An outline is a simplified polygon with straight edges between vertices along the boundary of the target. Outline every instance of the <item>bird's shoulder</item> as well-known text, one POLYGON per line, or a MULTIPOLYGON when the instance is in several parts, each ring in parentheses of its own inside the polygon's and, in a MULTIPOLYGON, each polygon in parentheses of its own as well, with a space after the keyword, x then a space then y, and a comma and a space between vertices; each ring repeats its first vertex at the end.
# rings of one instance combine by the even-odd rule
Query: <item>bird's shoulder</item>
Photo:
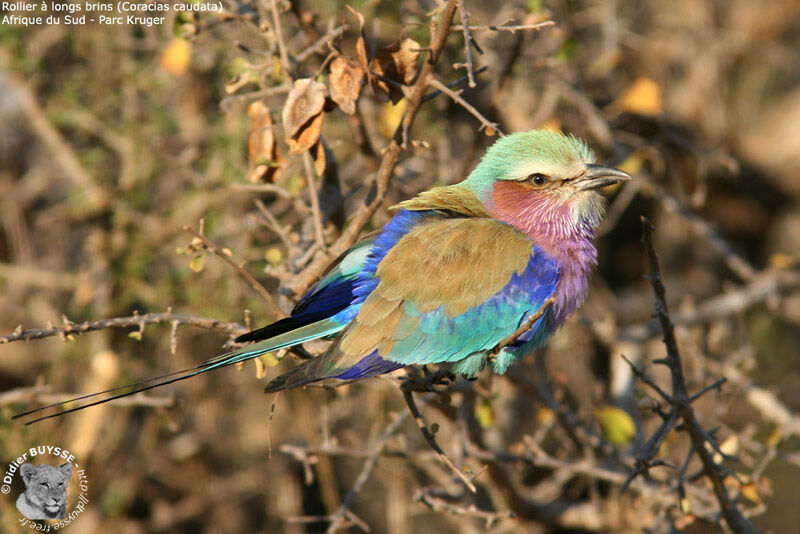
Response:
POLYGON ((425 211, 435 211, 452 216, 462 216, 480 218, 488 218, 489 214, 475 194, 465 187, 459 184, 437 187, 423 192, 412 198, 392 206, 391 209, 416 212, 425 211))

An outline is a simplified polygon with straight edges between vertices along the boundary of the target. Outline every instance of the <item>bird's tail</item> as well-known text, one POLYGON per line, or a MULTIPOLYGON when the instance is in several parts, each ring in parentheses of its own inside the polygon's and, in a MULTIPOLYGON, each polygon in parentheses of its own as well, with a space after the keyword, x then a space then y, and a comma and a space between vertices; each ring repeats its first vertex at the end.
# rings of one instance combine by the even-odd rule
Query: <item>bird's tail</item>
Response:
POLYGON ((324 357, 317 357, 307 361, 270 381, 265 388, 265 393, 276 393, 283 390, 299 387, 330 377, 321 372, 321 368, 325 362, 324 357))
MULTIPOLYGON (((338 333, 344 326, 328 318, 295 329, 237 350, 214 357, 193 367, 98 392, 76 397, 14 415, 12 420, 36 414, 41 414, 32 420, 26 421, 26 425, 80 410, 145 391, 170 384, 196 376, 202 373, 255 358, 266 353, 338 333), (87 401, 91 399, 95 399, 67 409, 63 409, 66 405, 80 401, 87 401), (44 416, 40 413, 49 410, 59 410, 44 416)), ((297 368, 302 369, 305 364, 297 368)))
POLYGON ((266 385, 265 392, 270 393, 275 393, 279 391, 303 386, 318 381, 333 378, 344 380, 354 380, 381 375, 402 368, 403 364, 384 359, 379 355, 377 350, 355 362, 344 362, 336 357, 341 355, 337 350, 337 343, 334 343, 324 354, 306 362, 295 368, 275 378, 266 385))

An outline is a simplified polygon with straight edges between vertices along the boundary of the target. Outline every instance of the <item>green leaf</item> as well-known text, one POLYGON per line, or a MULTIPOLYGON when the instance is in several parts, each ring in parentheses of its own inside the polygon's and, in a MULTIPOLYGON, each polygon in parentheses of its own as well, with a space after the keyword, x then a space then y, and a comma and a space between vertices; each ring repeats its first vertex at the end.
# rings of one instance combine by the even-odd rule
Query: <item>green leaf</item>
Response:
POLYGON ((279 361, 273 352, 269 352, 260 356, 260 358, 266 366, 270 367, 274 367, 278 365, 279 361))
POLYGON ((555 57, 558 61, 565 62, 573 58, 577 52, 578 48, 578 42, 573 38, 567 38, 562 42, 559 50, 556 54, 555 57))
POLYGON ((478 422, 482 428, 487 429, 491 427, 493 423, 493 414, 491 406, 489 402, 485 401, 478 405, 475 411, 476 418, 478 422))
POLYGON ((192 271, 196 273, 200 273, 204 269, 205 259, 205 254, 200 254, 191 260, 189 267, 192 271))
POLYGON ((542 5, 541 0, 527 0, 526 3, 529 12, 534 13, 540 13, 542 10, 542 5))
POLYGON ((610 406, 594 409, 594 415, 600 426, 604 437, 609 442, 622 446, 630 444, 633 440, 636 434, 636 427, 634 422, 630 415, 622 409, 610 406))

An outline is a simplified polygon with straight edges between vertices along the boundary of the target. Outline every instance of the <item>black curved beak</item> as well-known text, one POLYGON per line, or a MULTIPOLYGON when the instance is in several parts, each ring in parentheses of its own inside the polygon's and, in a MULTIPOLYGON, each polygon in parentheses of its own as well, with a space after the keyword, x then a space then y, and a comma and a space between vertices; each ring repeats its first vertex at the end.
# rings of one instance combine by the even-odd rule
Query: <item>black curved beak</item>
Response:
POLYGON ((618 183, 624 181, 629 181, 632 177, 628 173, 613 167, 595 164, 586 164, 587 172, 577 180, 577 185, 580 190, 594 190, 618 183))

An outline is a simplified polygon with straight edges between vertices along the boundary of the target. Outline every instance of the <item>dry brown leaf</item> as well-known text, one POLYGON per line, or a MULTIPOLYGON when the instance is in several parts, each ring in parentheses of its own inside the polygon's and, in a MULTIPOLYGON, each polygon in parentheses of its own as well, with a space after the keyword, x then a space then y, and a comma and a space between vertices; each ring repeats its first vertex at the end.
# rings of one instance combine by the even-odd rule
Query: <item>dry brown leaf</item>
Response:
POLYGON ((318 140, 321 134, 327 90, 324 84, 308 79, 299 79, 294 82, 294 86, 287 98, 282 114, 287 143, 290 149, 289 155, 295 156, 311 148, 318 140))
POLYGON ((369 77, 369 66, 370 62, 366 48, 366 41, 367 37, 364 28, 364 18, 362 14, 356 11, 351 6, 345 6, 354 16, 358 22, 358 28, 359 36, 356 42, 356 46, 357 58, 362 68, 367 74, 369 77))
POLYGON ((378 126, 381 134, 388 138, 392 137, 395 131, 400 124, 407 109, 408 100, 402 100, 395 104, 388 102, 384 102, 381 107, 378 126))
POLYGON ((280 169, 281 158, 273 128, 273 124, 268 107, 261 101, 256 101, 249 105, 247 111, 252 121, 251 131, 248 142, 248 159, 249 165, 246 177, 250 183, 257 183, 274 181, 280 169))
POLYGON ((286 141, 289 147, 289 156, 295 156, 309 149, 317 143, 321 135, 324 113, 320 112, 302 127, 294 137, 287 137, 286 141))
POLYGON ((329 85, 331 98, 345 113, 350 114, 355 113, 355 105, 361 90, 361 85, 365 71, 361 66, 354 64, 347 58, 343 56, 338 56, 330 65, 329 85))
MULTIPOLYGON (((417 63, 420 45, 414 39, 406 38, 388 47, 382 48, 377 51, 371 65, 372 72, 380 75, 402 85, 410 85, 416 78, 418 72, 417 63)), ((404 97, 403 91, 399 87, 374 77, 371 81, 376 91, 388 93, 391 100, 395 103, 404 97)))
POLYGON ((327 164, 326 153, 320 138, 317 143, 310 149, 310 153, 313 159, 314 169, 317 175, 318 176, 322 177, 326 169, 327 164))
POLYGON ((288 95, 282 113, 282 117, 286 138, 296 137, 304 126, 322 112, 324 106, 327 93, 325 85, 307 78, 295 80, 293 88, 288 95))
POLYGON ((749 482, 741 486, 741 490, 742 496, 751 501, 760 504, 762 501, 758 489, 757 485, 753 482, 749 482))

